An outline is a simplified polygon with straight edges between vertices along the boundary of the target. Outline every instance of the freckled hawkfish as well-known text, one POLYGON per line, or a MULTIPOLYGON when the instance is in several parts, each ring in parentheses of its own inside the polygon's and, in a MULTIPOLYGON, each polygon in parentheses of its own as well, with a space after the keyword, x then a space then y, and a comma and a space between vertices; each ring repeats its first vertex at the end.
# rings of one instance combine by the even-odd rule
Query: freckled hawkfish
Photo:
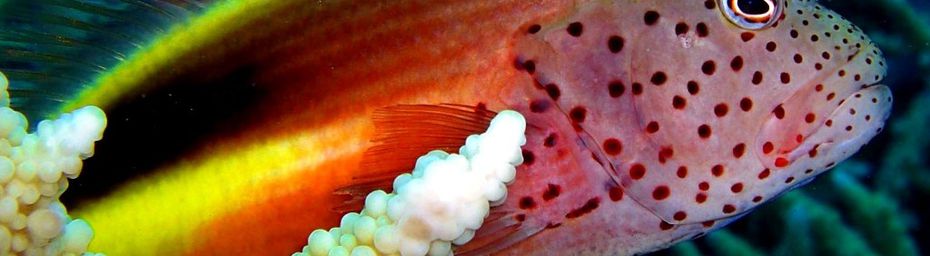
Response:
POLYGON ((472 242, 456 250, 460 254, 511 253, 516 254, 558 252, 585 254, 631 254, 659 249, 716 229, 786 191, 805 183, 854 153, 881 130, 891 104, 890 90, 878 84, 885 71, 880 51, 858 29, 837 14, 809 1, 607 1, 582 4, 560 16, 528 21, 512 37, 515 68, 532 81, 532 85, 505 85, 485 92, 496 94, 500 104, 527 114, 528 128, 524 159, 505 205, 495 208, 472 242))
POLYGON ((455 254, 633 254, 657 250, 721 227, 784 192, 801 185, 854 153, 880 131, 891 107, 890 89, 880 84, 886 69, 881 53, 859 28, 811 0, 619 0, 615 1, 469 1, 447 2, 401 1, 371 3, 327 2, 311 8, 284 0, 267 6, 255 17, 239 18, 244 27, 259 30, 231 29, 245 44, 195 44, 196 62, 162 66, 164 76, 149 82, 111 80, 124 86, 149 86, 206 70, 218 75, 248 66, 263 94, 250 110, 236 115, 249 121, 226 132, 234 135, 222 143, 210 143, 169 175, 153 177, 150 186, 128 187, 114 194, 152 194, 144 200, 107 198, 76 210, 98 229, 92 250, 138 251, 152 244, 185 243, 161 253, 289 253, 300 249, 312 229, 336 226, 340 212, 359 209, 360 197, 375 189, 388 189, 393 176, 411 170, 416 157, 436 148, 454 152, 468 134, 484 131, 493 112, 511 108, 527 116, 525 157, 504 204, 493 208, 472 242, 454 249, 455 254), (150 209, 172 199, 171 195, 204 195, 197 191, 227 191, 237 197, 189 197, 203 201, 186 207, 150 209), (180 186, 202 170, 215 182, 201 189, 180 186), (179 231, 170 228, 172 219, 195 219, 179 231), (131 218, 143 211, 157 211, 160 218, 131 218), (202 217, 200 205, 209 205, 216 216, 202 217), (249 153, 274 144, 274 154, 249 153), (239 166, 232 175, 216 175, 230 166, 239 166))

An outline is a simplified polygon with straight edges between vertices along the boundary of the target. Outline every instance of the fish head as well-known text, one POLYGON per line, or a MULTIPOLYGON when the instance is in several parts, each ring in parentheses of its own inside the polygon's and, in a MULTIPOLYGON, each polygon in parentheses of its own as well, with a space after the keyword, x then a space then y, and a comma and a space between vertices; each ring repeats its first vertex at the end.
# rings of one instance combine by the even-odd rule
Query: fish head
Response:
POLYGON ((629 196, 670 224, 698 223, 737 216, 807 181, 852 155, 880 131, 890 111, 891 97, 888 87, 879 84, 886 72, 881 52, 858 27, 812 0, 692 0, 688 1, 609 1, 580 6, 570 14, 527 24, 517 37, 515 49, 518 62, 532 64, 529 72, 539 88, 555 103, 588 147, 607 160, 603 167, 629 196))

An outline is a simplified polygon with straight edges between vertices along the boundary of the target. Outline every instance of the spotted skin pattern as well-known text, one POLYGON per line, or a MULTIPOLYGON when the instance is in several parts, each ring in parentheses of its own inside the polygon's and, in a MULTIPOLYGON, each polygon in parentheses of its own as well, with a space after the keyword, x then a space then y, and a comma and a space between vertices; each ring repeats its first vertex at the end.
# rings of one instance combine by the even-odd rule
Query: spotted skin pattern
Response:
POLYGON ((496 209, 478 235, 478 242, 458 249, 463 253, 499 252, 503 248, 512 253, 543 252, 552 248, 577 253, 631 254, 659 249, 720 227, 786 191, 803 184, 853 154, 880 131, 892 105, 889 88, 878 84, 886 70, 880 51, 860 30, 837 14, 810 1, 783 1, 783 14, 772 27, 747 31, 727 22, 713 1, 680 1, 672 6, 662 1, 617 1, 591 3, 557 19, 530 22, 515 37, 515 66, 536 82, 534 88, 515 88, 502 93, 516 109, 527 114, 528 128, 524 157, 530 160, 519 170, 506 204, 496 209), (481 237, 495 242, 481 244, 481 237))

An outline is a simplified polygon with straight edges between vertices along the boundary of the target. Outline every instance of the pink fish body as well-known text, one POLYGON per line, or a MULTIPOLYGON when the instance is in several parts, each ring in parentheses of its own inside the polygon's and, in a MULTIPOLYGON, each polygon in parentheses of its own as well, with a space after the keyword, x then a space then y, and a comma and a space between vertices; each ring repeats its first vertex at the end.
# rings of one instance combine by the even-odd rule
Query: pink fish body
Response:
POLYGON ((517 88, 501 92, 501 98, 527 116, 526 163, 520 168, 505 205, 494 209, 474 242, 458 249, 456 253, 561 254, 632 254, 656 250, 719 228, 780 194, 804 183, 850 156, 879 132, 890 111, 891 97, 887 86, 877 85, 886 71, 879 51, 855 26, 811 1, 777 1, 780 15, 771 25, 755 30, 745 29, 727 20, 717 1, 622 1, 596 2, 585 5, 565 16, 528 24, 515 37, 514 53, 520 68, 537 83, 536 88, 517 88))

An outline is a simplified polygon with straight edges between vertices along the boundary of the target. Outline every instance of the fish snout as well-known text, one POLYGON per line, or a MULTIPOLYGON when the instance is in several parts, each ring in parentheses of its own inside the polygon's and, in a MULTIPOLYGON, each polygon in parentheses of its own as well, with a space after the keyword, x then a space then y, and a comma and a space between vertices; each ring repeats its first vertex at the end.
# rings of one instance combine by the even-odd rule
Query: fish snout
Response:
POLYGON ((851 156, 883 130, 885 122, 889 116, 893 101, 890 89, 886 85, 876 84, 862 87, 847 97, 838 101, 828 115, 824 116, 820 125, 813 129, 811 133, 798 141, 797 146, 786 152, 776 152, 763 163, 768 168, 787 171, 775 171, 772 175, 788 182, 799 180, 794 184, 803 184, 806 180, 819 174, 851 156))
POLYGON ((822 83, 813 85, 813 92, 806 99, 812 111, 804 116, 804 122, 813 124, 814 128, 804 135, 798 135, 794 137, 795 148, 782 156, 778 157, 771 163, 772 167, 778 168, 788 167, 783 165, 790 164, 792 169, 802 170, 813 176, 829 168, 851 156, 881 131, 888 116, 893 102, 890 90, 887 86, 879 84, 884 77, 887 69, 884 58, 876 45, 855 26, 850 25, 851 28, 841 32, 844 38, 854 38, 853 41, 843 41, 853 53, 840 60, 845 62, 832 71, 826 71, 822 83))
POLYGON ((880 84, 886 73, 887 66, 880 50, 862 30, 832 11, 812 2, 794 6, 789 13, 790 21, 785 22, 801 28, 790 30, 790 35, 812 43, 818 49, 804 54, 795 55, 795 63, 813 63, 813 68, 804 64, 798 72, 806 72, 811 75, 804 78, 801 86, 775 106, 765 121, 756 140, 756 152, 765 167, 773 170, 788 169, 803 172, 790 176, 791 180, 814 175, 849 157, 865 144, 881 130, 890 110, 892 98, 888 87, 880 84))

